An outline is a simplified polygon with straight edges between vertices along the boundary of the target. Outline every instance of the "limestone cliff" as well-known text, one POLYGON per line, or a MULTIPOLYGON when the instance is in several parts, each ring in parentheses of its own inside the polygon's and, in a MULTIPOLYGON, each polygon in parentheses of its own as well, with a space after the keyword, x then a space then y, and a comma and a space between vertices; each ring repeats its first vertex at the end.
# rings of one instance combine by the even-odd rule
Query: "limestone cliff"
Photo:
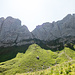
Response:
POLYGON ((36 27, 32 32, 36 39, 38 39, 46 41, 54 40, 59 38, 63 38, 69 36, 75 36, 75 15, 74 14, 72 15, 70 14, 66 16, 66 17, 59 21, 50 23, 46 22, 48 23, 43 23, 43 24, 36 27))
POLYGON ((6 47, 8 46, 12 46, 16 45, 17 46, 29 44, 36 43, 42 43, 39 41, 41 41, 49 47, 53 47, 51 46, 55 47, 54 46, 53 40, 55 42, 55 40, 59 39, 60 40, 55 43, 57 45, 56 47, 58 47, 60 44, 60 42, 65 42, 69 43, 70 42, 75 41, 75 14, 71 15, 72 14, 68 14, 66 17, 61 20, 60 20, 56 22, 48 23, 50 22, 43 23, 42 25, 38 25, 32 32, 29 32, 28 28, 24 25, 21 25, 21 21, 18 19, 17 19, 10 17, 10 16, 5 19, 3 18, 4 17, 0 18, 0 47, 2 46, 6 47), (59 42, 59 45, 58 44, 59 42))
POLYGON ((7 19, 1 18, 0 19, 0 46, 6 46, 4 47, 8 46, 19 45, 23 45, 29 43, 33 43, 31 41, 27 42, 26 41, 26 40, 31 39, 33 38, 31 34, 26 26, 21 26, 21 21, 18 19, 17 19, 10 17, 5 18, 7 19), (23 42, 22 43, 22 41, 23 41, 23 42))

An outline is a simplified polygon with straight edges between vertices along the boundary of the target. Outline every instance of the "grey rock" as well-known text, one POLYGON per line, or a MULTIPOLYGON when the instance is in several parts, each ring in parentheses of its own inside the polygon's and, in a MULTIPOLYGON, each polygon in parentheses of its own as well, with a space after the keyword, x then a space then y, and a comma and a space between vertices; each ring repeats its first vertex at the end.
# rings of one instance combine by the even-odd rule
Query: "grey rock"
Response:
POLYGON ((36 27, 32 32, 36 39, 37 37, 38 39, 47 41, 56 39, 56 38, 60 37, 60 33, 59 28, 57 24, 58 23, 52 22, 54 23, 45 23, 40 26, 36 27))
POLYGON ((31 33, 25 25, 22 26, 21 23, 22 22, 18 19, 17 19, 10 17, 10 16, 5 19, 4 18, 0 18, 0 47, 3 46, 5 46, 3 47, 18 45, 16 46, 22 45, 31 44, 35 42, 34 39, 34 38, 37 39, 47 41, 56 40, 54 39, 63 38, 69 36, 75 36, 75 14, 71 15, 72 14, 68 14, 66 17, 61 20, 60 20, 56 22, 48 23, 50 22, 43 23, 42 25, 38 25, 31 33))
POLYGON ((3 43, 12 43, 16 40, 17 34, 17 30, 21 25, 21 21, 17 19, 15 19, 11 17, 7 17, 4 21, 1 32, 0 37, 0 41, 3 43))
MULTIPOLYGON (((7 17, 4 21, 3 19, 3 23, 1 18, 0 23, 0 30, 1 28, 0 37, 0 46, 4 46, 4 47, 16 45, 18 42, 20 45, 20 41, 22 41, 28 39, 32 39, 32 35, 31 34, 27 28, 26 26, 21 26, 21 21, 18 19, 13 18, 11 17, 7 17)), ((26 43, 27 45, 27 42, 26 43)), ((28 41, 28 43, 29 43, 29 42, 28 41)))
POLYGON ((30 39, 34 39, 33 38, 27 27, 24 25, 22 26, 18 29, 18 35, 17 42, 19 42, 30 39))
POLYGON ((48 23, 48 22, 36 27, 32 32, 32 33, 35 37, 34 38, 46 41, 54 40, 61 37, 62 38, 68 36, 75 36, 75 14, 72 15, 70 14, 68 15, 64 18, 61 20, 56 22, 48 23))

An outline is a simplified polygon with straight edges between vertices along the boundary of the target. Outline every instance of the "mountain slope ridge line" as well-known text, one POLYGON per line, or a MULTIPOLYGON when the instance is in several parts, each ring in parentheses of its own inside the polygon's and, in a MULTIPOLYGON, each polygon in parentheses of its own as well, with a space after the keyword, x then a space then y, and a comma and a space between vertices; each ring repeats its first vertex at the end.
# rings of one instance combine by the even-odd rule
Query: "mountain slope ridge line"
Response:
POLYGON ((19 46, 28 44, 32 44, 36 42, 37 43, 38 43, 37 41, 41 42, 39 41, 44 41, 48 42, 59 39, 59 38, 61 39, 67 37, 71 36, 69 37, 75 37, 75 16, 74 14, 72 15, 70 14, 66 16, 66 17, 59 21, 50 23, 48 22, 41 24, 43 25, 37 26, 31 33, 25 25, 23 25, 22 27, 21 22, 19 19, 11 18, 13 17, 8 17, 2 21, 1 17, 0 20, 0 47, 3 47, 1 46, 5 47, 12 46, 16 46, 14 45, 19 46), (29 41, 23 41, 25 40, 31 40, 29 41), (33 40, 35 39, 38 41, 33 40), (16 40, 16 44, 15 41, 15 39, 16 40), (17 38, 17 41, 16 39, 17 38))

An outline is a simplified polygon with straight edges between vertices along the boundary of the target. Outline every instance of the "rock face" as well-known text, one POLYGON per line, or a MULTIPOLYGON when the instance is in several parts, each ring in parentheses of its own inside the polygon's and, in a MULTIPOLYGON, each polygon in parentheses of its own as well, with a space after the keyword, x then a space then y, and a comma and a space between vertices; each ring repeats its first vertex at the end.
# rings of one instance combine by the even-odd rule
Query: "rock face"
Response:
MULTIPOLYGON (((7 19, 1 18, 0 19, 0 47, 2 46, 6 47, 8 46, 12 46, 16 45, 17 46, 29 44, 36 43, 38 42, 39 43, 41 42, 39 41, 38 40, 41 40, 45 45, 45 42, 47 46, 50 47, 50 44, 52 46, 51 47, 55 47, 53 46, 52 45, 52 44, 54 45, 53 40, 57 40, 59 38, 61 38, 59 42, 67 41, 71 39, 74 40, 75 40, 74 36, 75 38, 75 14, 71 15, 72 14, 68 14, 66 17, 59 21, 50 23, 49 22, 43 23, 44 24, 38 26, 31 32, 30 33, 28 29, 24 24, 22 27, 21 22, 19 19, 17 19, 10 17, 5 18, 7 19), (69 37, 71 38, 66 39, 64 38, 69 37), (34 39, 37 39, 37 42, 36 40, 34 39), (53 42, 51 43, 53 44, 50 43, 53 42)), ((61 44, 59 43, 59 44, 55 43, 57 44, 56 48, 57 47, 61 44)), ((71 42, 70 40, 69 42, 71 42)), ((55 42, 57 41, 54 41, 55 42)))
MULTIPOLYGON (((15 19, 11 17, 7 17, 6 19, 2 18, 0 18, 0 46, 6 46, 4 47, 8 46, 19 45, 24 45, 26 42, 26 44, 29 43, 24 40, 32 39, 33 38, 31 34, 26 26, 21 26, 21 21, 19 19, 15 19), (19 42, 23 41, 23 43, 21 43, 19 42)), ((31 43, 31 41, 28 42, 31 43)))
POLYGON ((72 14, 67 15, 66 17, 59 21, 51 23, 48 23, 48 22, 38 26, 32 31, 33 36, 34 35, 36 39, 44 40, 45 41, 56 40, 54 39, 62 38, 70 36, 75 36, 75 14, 71 15, 72 14))

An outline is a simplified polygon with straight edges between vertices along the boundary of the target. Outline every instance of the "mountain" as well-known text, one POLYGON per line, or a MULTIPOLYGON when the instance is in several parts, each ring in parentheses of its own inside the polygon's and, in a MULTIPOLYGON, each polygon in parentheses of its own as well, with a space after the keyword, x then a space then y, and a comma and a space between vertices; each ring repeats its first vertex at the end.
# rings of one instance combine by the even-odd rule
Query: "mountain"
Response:
POLYGON ((48 23, 50 22, 43 23, 42 25, 38 25, 32 32, 29 32, 28 28, 24 25, 21 25, 21 21, 18 19, 17 19, 10 17, 10 16, 5 19, 3 18, 4 17, 0 18, 0 47, 4 46, 3 47, 13 46, 17 45, 15 46, 19 46, 23 45, 36 43, 40 45, 41 43, 47 47, 52 49, 53 47, 53 49, 56 48, 60 48, 59 44, 60 46, 60 42, 62 46, 65 44, 67 44, 71 42, 73 42, 74 44, 75 38, 75 14, 71 15, 72 14, 68 14, 66 17, 61 20, 60 20, 56 22, 48 23), (56 44, 58 45, 54 45, 53 41, 54 43, 55 40, 55 44, 56 44))
POLYGON ((7 19, 1 18, 0 19, 0 46, 4 46, 4 47, 17 45, 17 46, 26 44, 31 43, 33 42, 31 41, 25 41, 33 38, 27 27, 24 25, 22 27, 21 22, 19 19, 17 19, 10 17, 5 18, 7 19))
POLYGON ((75 36, 75 15, 74 14, 72 15, 70 14, 66 16, 66 17, 59 21, 50 23, 49 22, 45 23, 43 23, 43 24, 36 27, 32 32, 36 39, 38 39, 46 41, 54 40, 60 38, 62 38, 70 36, 75 36))
POLYGON ((68 14, 66 17, 59 21, 50 23, 49 22, 43 23, 44 24, 37 26, 31 33, 25 25, 21 25, 21 21, 18 19, 17 19, 10 17, 10 16, 5 19, 3 18, 4 17, 0 18, 0 75, 21 75, 55 75, 74 75, 75 73, 75 14, 71 15, 72 14, 68 14))
POLYGON ((63 48, 65 44, 74 43, 75 45, 75 14, 71 15, 72 14, 68 14, 68 15, 61 20, 60 20, 56 22, 48 23, 50 22, 43 23, 42 25, 38 25, 32 32, 32 34, 33 34, 35 39, 39 39, 38 42, 35 42, 40 45, 41 43, 44 44, 43 48, 44 46, 49 48, 52 49, 57 49, 55 50, 62 49, 63 48))

